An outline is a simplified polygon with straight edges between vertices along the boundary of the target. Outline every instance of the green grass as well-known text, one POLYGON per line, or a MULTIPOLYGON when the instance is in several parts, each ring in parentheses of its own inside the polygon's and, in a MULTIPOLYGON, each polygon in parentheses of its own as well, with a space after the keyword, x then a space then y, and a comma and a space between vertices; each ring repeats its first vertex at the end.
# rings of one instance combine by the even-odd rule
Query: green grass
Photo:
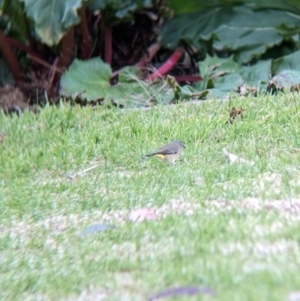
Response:
MULTIPOLYGON (((115 109, 70 107, 66 105, 45 108, 39 115, 23 114, 20 118, 0 116, 0 132, 5 132, 5 140, 0 146, 0 300, 146 300, 150 296, 169 287, 200 284, 211 287, 216 293, 214 297, 203 297, 203 300, 246 301, 269 300, 287 300, 290 293, 299 289, 300 247, 300 197, 300 140, 299 127, 300 123, 299 94, 234 99, 227 102, 204 102, 199 105, 183 105, 154 108, 148 111, 139 110, 123 111, 115 109), (153 151, 162 145, 176 139, 184 141, 186 145, 183 160, 174 167, 153 158, 142 160, 141 155, 153 151), (134 223, 128 219, 129 212, 144 207, 156 209, 158 219, 134 223), (79 235, 84 228, 96 223, 115 224, 115 229, 83 237, 79 235), (224 147, 231 153, 255 162, 253 166, 246 164, 230 164, 222 151, 224 147), (226 124, 231 107, 245 108, 244 118, 231 125, 226 124), (96 164, 97 167, 81 175, 77 174, 96 164)), ((193 298, 182 297, 175 300, 200 300, 200 296, 193 298)))

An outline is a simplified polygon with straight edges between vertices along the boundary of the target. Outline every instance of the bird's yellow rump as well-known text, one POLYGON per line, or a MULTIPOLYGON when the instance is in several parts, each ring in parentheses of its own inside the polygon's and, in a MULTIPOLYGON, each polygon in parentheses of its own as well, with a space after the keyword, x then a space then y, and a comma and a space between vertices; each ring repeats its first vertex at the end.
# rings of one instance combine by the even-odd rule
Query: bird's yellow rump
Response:
POLYGON ((179 160, 185 146, 183 142, 179 140, 176 140, 163 146, 156 151, 152 153, 143 156, 143 158, 148 157, 154 156, 159 158, 173 165, 174 165, 177 160, 179 160))

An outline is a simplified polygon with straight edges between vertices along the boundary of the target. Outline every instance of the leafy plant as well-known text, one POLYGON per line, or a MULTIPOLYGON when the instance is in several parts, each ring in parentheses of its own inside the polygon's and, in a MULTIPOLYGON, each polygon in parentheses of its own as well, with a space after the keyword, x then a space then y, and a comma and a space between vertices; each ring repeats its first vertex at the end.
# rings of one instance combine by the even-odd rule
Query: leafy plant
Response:
MULTIPOLYGON (((234 55, 235 60, 241 63, 249 63, 254 62, 259 59, 273 48, 284 44, 288 48, 290 53, 298 49, 299 45, 300 22, 299 18, 300 12, 300 6, 294 8, 293 14, 290 12, 292 8, 291 4, 286 1, 278 1, 275 3, 267 5, 256 1, 252 1, 252 5, 249 3, 241 5, 234 5, 245 1, 215 1, 213 6, 208 9, 205 7, 199 7, 199 11, 179 14, 165 24, 162 30, 162 43, 165 47, 173 49, 177 48, 183 41, 193 47, 200 53, 208 53, 212 54, 217 53, 222 56, 234 55)), ((190 1, 190 11, 195 1, 190 1)))
MULTIPOLYGON (((298 17, 289 11, 298 12, 297 8, 289 2, 279 0, 268 5, 264 2, 253 1, 249 3, 245 1, 213 1, 208 4, 201 1, 190 1, 183 6, 181 2, 171 1, 167 3, 176 10, 177 15, 171 20, 166 22, 161 33, 163 46, 175 50, 173 55, 179 53, 177 60, 183 53, 183 45, 187 44, 201 52, 202 56, 208 53, 204 61, 200 61, 198 65, 202 81, 192 85, 179 86, 174 78, 168 77, 165 85, 173 90, 173 101, 188 99, 217 98, 222 98, 236 92, 243 94, 265 92, 271 89, 296 88, 300 79, 297 70, 287 71, 295 66, 294 61, 299 56, 296 51, 292 57, 282 56, 278 62, 270 59, 280 57, 283 53, 276 48, 284 44, 288 46, 287 53, 291 53, 298 48, 298 36, 294 34, 300 31, 300 22, 298 17), (279 70, 275 70, 280 61, 283 67, 279 70), (222 59, 215 54, 223 56, 230 56, 226 59, 222 59), (196 8, 200 12, 195 12, 196 8)), ((120 99, 119 89, 123 86, 122 82, 113 87, 107 87, 106 91, 102 90, 101 79, 94 86, 86 85, 84 86, 91 91, 79 96, 89 98, 90 93, 103 97, 108 96, 118 102, 122 100, 123 104, 129 105, 131 99, 135 99, 132 93, 143 96, 136 88, 129 89, 120 99)), ((71 95, 78 94, 84 87, 78 83, 75 74, 68 73, 62 80, 62 94, 68 95, 67 91, 73 86, 71 95), (67 77, 69 84, 64 84, 67 77)), ((148 77, 149 79, 160 77, 167 72, 159 71, 175 64, 169 62, 166 67, 162 66, 158 70, 148 77)), ((89 81, 93 82, 95 75, 90 74, 89 81)), ((96 74, 101 74, 100 65, 96 74)), ((144 96, 141 100, 141 103, 148 98, 144 96)), ((107 84, 109 79, 104 79, 107 84)), ((89 99, 95 100, 95 96, 89 99)))
MULTIPOLYGON (((160 17, 164 7, 164 1, 146 0, 68 0, 64 1, 44 0, 0 0, 0 49, 4 59, 0 59, 1 73, 0 83, 5 84, 10 78, 8 68, 15 82, 36 96, 35 90, 46 91, 49 98, 60 95, 78 99, 85 102, 102 102, 108 100, 120 106, 131 106, 150 105, 154 102, 164 103, 186 99, 212 97, 224 97, 233 92, 246 93, 254 93, 275 89, 297 88, 299 84, 298 65, 298 57, 300 25, 300 5, 295 0, 277 0, 272 2, 252 0, 217 0, 209 2, 190 0, 185 3, 174 0, 169 0, 168 4, 175 12, 175 18, 165 21, 162 31, 158 31, 161 22, 160 17), (180 86, 177 82, 178 77, 167 77, 167 81, 159 81, 188 53, 195 52, 194 66, 199 67, 200 74, 193 76, 191 81, 201 81, 194 85, 180 86), (139 69, 157 55, 159 64, 152 74, 140 76, 139 69), (149 34, 145 21, 151 22, 154 31, 149 34), (114 39, 117 32, 121 36, 126 36, 126 40, 114 39), (121 54, 117 58, 112 42, 121 54), (161 36, 160 44, 156 39, 159 32, 161 36), (129 39, 128 33, 130 27, 133 34, 129 39), (170 50, 175 50, 171 56, 166 57, 170 50), (135 64, 132 68, 122 67, 135 64), (144 81, 140 79, 145 77, 150 81, 144 81), (132 41, 131 45, 127 47, 128 41, 132 41)), ((190 77, 183 77, 186 83, 190 77)))
POLYGON ((153 83, 149 83, 139 80, 138 69, 134 67, 126 67, 120 70, 118 83, 114 85, 110 85, 110 80, 113 75, 112 71, 109 65, 105 63, 99 58, 92 58, 92 59, 85 61, 75 59, 68 71, 64 73, 61 79, 61 94, 66 97, 70 97, 73 99, 78 98, 80 102, 84 101, 101 103, 107 100, 119 106, 134 107, 148 105, 159 102, 166 103, 174 99, 173 90, 169 88, 168 84, 161 81, 157 81, 153 83))
POLYGON ((101 55, 111 63, 112 41, 112 34, 111 27, 125 20, 132 20, 134 15, 138 10, 152 6, 152 0, 105 1, 95 0, 68 0, 64 1, 46 0, 0 0, 0 49, 16 83, 28 81, 28 75, 35 87, 39 85, 49 93, 56 94, 60 76, 69 66, 74 58, 88 59, 96 55, 101 55), (29 74, 29 70, 39 71, 42 75, 38 76, 39 80, 29 74))

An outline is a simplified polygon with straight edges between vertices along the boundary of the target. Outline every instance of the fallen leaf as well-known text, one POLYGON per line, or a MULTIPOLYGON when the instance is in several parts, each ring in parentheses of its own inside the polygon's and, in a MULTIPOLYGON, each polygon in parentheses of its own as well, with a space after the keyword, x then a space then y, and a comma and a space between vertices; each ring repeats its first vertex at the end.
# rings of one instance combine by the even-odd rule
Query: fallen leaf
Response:
POLYGON ((243 158, 241 158, 233 154, 228 152, 225 148, 223 148, 223 152, 228 158, 231 164, 236 163, 245 163, 251 165, 252 167, 255 163, 252 161, 247 160, 243 158))
POLYGON ((233 124, 237 117, 240 116, 242 120, 243 118, 243 112, 246 110, 242 108, 238 109, 237 110, 234 106, 230 111, 230 117, 228 121, 228 123, 233 124))

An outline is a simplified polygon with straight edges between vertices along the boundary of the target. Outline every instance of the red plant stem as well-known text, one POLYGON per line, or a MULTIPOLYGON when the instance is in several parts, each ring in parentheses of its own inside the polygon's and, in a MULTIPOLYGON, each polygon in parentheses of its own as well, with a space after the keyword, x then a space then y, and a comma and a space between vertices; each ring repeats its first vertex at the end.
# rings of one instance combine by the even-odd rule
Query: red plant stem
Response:
POLYGON ((10 44, 7 39, 2 30, 0 30, 0 50, 1 50, 8 65, 11 73, 15 81, 17 82, 23 79, 22 69, 16 56, 12 49, 10 44))
POLYGON ((92 50, 91 49, 91 38, 90 33, 88 28, 88 24, 86 14, 87 13, 85 8, 84 7, 80 9, 79 10, 79 15, 81 19, 80 26, 80 31, 82 42, 80 45, 84 59, 86 59, 90 58, 92 50))
POLYGON ((53 86, 54 87, 59 80, 61 76, 61 73, 57 72, 57 69, 63 71, 68 68, 72 61, 73 48, 74 42, 74 27, 71 27, 67 33, 63 38, 61 42, 61 50, 59 59, 54 61, 54 64, 51 66, 54 67, 50 69, 51 73, 51 78, 53 79, 52 83, 52 87, 49 83, 49 90, 48 88, 49 92, 53 86))
MULTIPOLYGON (((28 55, 29 59, 30 59, 35 62, 49 69, 53 68, 53 65, 50 64, 41 59, 30 54, 28 55)), ((56 67, 56 72, 63 74, 63 70, 56 67)))
POLYGON ((161 43, 157 42, 148 47, 147 52, 135 66, 137 67, 141 67, 145 66, 148 62, 150 62, 157 52, 158 52, 160 48, 160 44, 161 43))
POLYGON ((71 27, 67 33, 63 38, 61 43, 62 43, 61 51, 59 60, 58 65, 59 68, 62 69, 66 69, 70 64, 72 60, 73 49, 74 41, 74 27, 71 27))
POLYGON ((102 18, 101 12, 98 12, 96 15, 96 19, 93 24, 93 30, 96 30, 97 29, 102 18))
POLYGON ((174 67, 174 66, 179 60, 183 54, 184 53, 184 49, 180 47, 179 46, 163 65, 152 74, 148 76, 147 80, 153 80, 161 77, 166 74, 168 74, 166 73, 174 67))
POLYGON ((39 53, 34 50, 29 46, 28 46, 20 41, 17 40, 13 38, 6 36, 6 39, 10 45, 15 47, 25 52, 34 57, 36 57, 42 60, 45 59, 39 53))
POLYGON ((180 76, 174 76, 177 82, 197 82, 202 80, 202 77, 199 75, 182 75, 180 76))
POLYGON ((50 75, 49 80, 49 86, 47 90, 47 93, 49 93, 51 88, 52 88, 52 84, 56 79, 57 78, 60 76, 56 75, 57 73, 57 65, 59 61, 59 60, 60 59, 56 58, 53 63, 53 65, 52 65, 50 70, 49 71, 50 75))
POLYGON ((110 65, 111 65, 112 61, 112 27, 105 27, 104 34, 104 48, 105 46, 104 53, 104 61, 110 65))

